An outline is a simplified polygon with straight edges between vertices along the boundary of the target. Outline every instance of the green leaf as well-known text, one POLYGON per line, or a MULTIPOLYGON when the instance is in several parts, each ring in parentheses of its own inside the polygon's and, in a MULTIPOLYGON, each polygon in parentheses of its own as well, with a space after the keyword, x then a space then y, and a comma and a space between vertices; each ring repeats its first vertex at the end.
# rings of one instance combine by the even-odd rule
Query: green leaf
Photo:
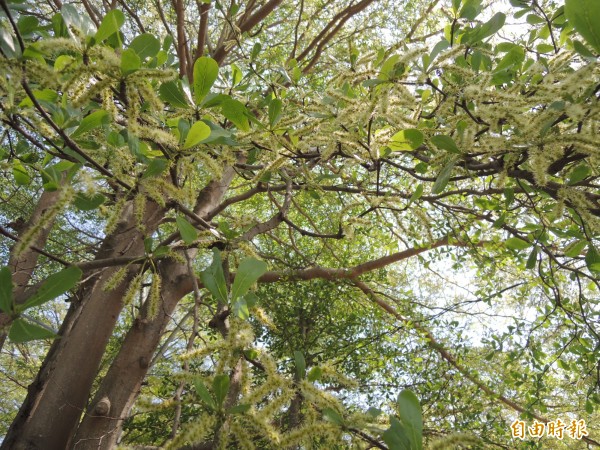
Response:
POLYGON ((181 108, 189 108, 185 95, 178 82, 173 81, 169 81, 161 85, 159 89, 159 95, 160 99, 167 103, 171 104, 173 106, 181 108))
POLYGON ((565 256, 573 258, 579 256, 588 244, 587 241, 583 240, 578 240, 580 241, 575 241, 571 243, 565 248, 564 252, 565 256))
POLYGON ((431 138, 431 142, 437 147, 448 152, 460 154, 460 151, 456 144, 450 136, 442 135, 436 135, 431 138))
POLYGON ((142 179, 153 177, 159 175, 164 172, 164 171, 168 166, 168 161, 164 158, 154 158, 149 162, 146 171, 142 174, 142 179))
POLYGON ((465 33, 462 40, 462 43, 467 44, 467 43, 474 44, 478 43, 491 36, 501 29, 504 25, 506 18, 505 14, 501 13, 496 13, 489 21, 465 33))
POLYGON ((508 238, 505 242, 506 247, 513 250, 523 250, 531 246, 531 244, 530 243, 526 241, 516 237, 508 238))
POLYGON ((227 291, 225 278, 223 270, 221 257, 218 249, 213 248, 213 260, 210 266, 202 272, 200 274, 200 278, 204 285, 217 301, 225 303, 227 300, 227 291))
POLYGON ((236 100, 229 98, 224 101, 221 105, 223 115, 235 125, 239 129, 243 131, 250 131, 249 123, 247 115, 248 114, 246 106, 240 102, 236 100))
POLYGON ((200 378, 199 376, 194 379, 194 385, 196 392, 198 396, 208 407, 212 409, 216 409, 216 405, 214 400, 212 396, 200 378))
POLYGON ((537 261, 537 257, 538 251, 537 246, 534 246, 529 256, 526 264, 526 268, 529 269, 533 269, 535 266, 537 261))
POLYGON ((123 51, 121 55, 121 65, 120 65, 123 75, 127 75, 136 71, 141 68, 141 60, 137 53, 132 49, 130 48, 123 51))
POLYGON ((179 134, 179 141, 181 145, 187 137, 187 136, 190 129, 190 125, 188 121, 183 119, 184 118, 180 118, 178 121, 177 126, 177 131, 179 134))
POLYGON ((15 40, 11 34, 3 27, 0 27, 0 49, 9 57, 14 57, 20 53, 20 48, 16 44, 15 40))
POLYGON ((453 158, 444 166, 438 175, 434 184, 432 188, 432 194, 438 194, 443 192, 451 177, 452 172, 457 162, 457 159, 453 158))
POLYGON ((317 381, 321 378, 322 374, 322 370, 319 366, 314 366, 309 372, 307 376, 308 381, 313 382, 317 381))
POLYGON ((422 450, 422 436, 423 426, 421 408, 419 401, 415 394, 411 390, 405 389, 399 394, 398 401, 400 419, 406 430, 408 438, 412 445, 411 448, 415 450, 422 450))
POLYGON ((271 101, 268 108, 269 122, 272 128, 278 121, 281 117, 282 103, 281 99, 271 99, 271 101))
POLYGON ((590 244, 585 259, 586 264, 589 270, 593 272, 600 272, 600 255, 594 246, 590 244))
POLYGON ((305 359, 302 352, 298 351, 294 351, 294 356, 296 372, 297 375, 299 380, 301 380, 305 378, 306 374, 306 364, 305 359))
POLYGON ((238 299, 233 303, 233 312, 236 317, 238 317, 243 320, 247 320, 250 317, 248 305, 245 298, 243 297, 238 299))
POLYGON ((481 11, 481 0, 465 0, 463 7, 460 11, 459 17, 464 18, 468 20, 474 20, 481 11))
POLYGON ((433 48, 429 56, 430 62, 429 60, 430 63, 444 50, 450 47, 450 43, 445 39, 443 39, 437 43, 433 48))
POLYGON ((380 73, 377 78, 385 82, 394 76, 394 68, 398 61, 401 55, 395 54, 390 57, 382 64, 380 73))
POLYGON ((245 295, 253 284, 267 271, 267 264, 263 261, 258 260, 254 258, 245 258, 239 265, 232 287, 232 300, 234 300, 245 295))
POLYGON ((99 109, 86 116, 81 122, 79 126, 73 133, 71 137, 75 138, 91 130, 101 126, 109 122, 109 115, 107 111, 99 109))
POLYGON ((594 58, 595 56, 584 44, 577 40, 574 40, 573 43, 574 50, 581 55, 587 58, 594 58))
POLYGON ((381 409, 373 407, 369 407, 366 413, 368 415, 372 417, 372 418, 376 418, 382 414, 383 412, 381 409))
POLYGON ((591 172, 591 168, 586 163, 582 163, 575 167, 568 175, 568 184, 573 185, 579 182, 584 180, 591 172))
POLYGON ((235 86, 240 83, 243 77, 243 75, 241 69, 234 63, 231 64, 232 74, 232 85, 235 86))
POLYGON ((597 53, 600 53, 600 27, 597 25, 600 24, 600 2, 597 0, 565 0, 565 14, 569 22, 574 28, 586 41, 590 45, 595 49, 597 53))
POLYGON ((246 294, 243 297, 247 304, 249 308, 253 308, 257 303, 258 305, 258 298, 254 293, 250 292, 246 294))
POLYGON ((523 62, 525 58, 525 52, 523 48, 519 47, 512 47, 500 61, 494 69, 494 72, 498 72, 516 67, 520 67, 523 62))
POLYGON ((11 341, 15 343, 21 343, 33 340, 53 338, 57 335, 54 332, 35 324, 29 322, 24 319, 16 318, 12 324, 8 336, 11 341))
POLYGON ((192 125, 189 131, 183 148, 188 149, 196 145, 210 136, 211 130, 209 126, 202 121, 198 121, 192 125))
POLYGON ((38 306, 63 294, 74 287, 79 281, 82 275, 82 271, 77 266, 70 266, 57 273, 51 275, 45 280, 37 291, 21 305, 19 305, 18 310, 21 311, 25 310, 34 306, 38 306))
POLYGON ((101 42, 113 34, 119 31, 125 21, 125 16, 121 11, 117 10, 113 10, 108 12, 102 21, 95 36, 96 42, 101 42))
POLYGON ((587 401, 586 399, 585 409, 588 414, 592 414, 594 411, 594 407, 591 401, 588 399, 587 401))
POLYGON ((133 40, 128 48, 134 50, 142 61, 149 57, 154 57, 159 51, 161 47, 160 41, 153 35, 149 33, 144 33, 133 40))
POLYGON ((388 446, 389 450, 413 450, 407 432, 405 428, 399 420, 396 417, 392 416, 390 418, 390 427, 383 433, 382 437, 384 441, 388 446))
POLYGON ((101 193, 97 193, 91 196, 81 192, 76 195, 74 201, 74 205, 79 209, 83 211, 88 211, 96 209, 106 201, 106 199, 101 193))
POLYGON ((414 150, 424 143, 424 138, 423 133, 418 130, 414 129, 407 129, 399 132, 392 136, 390 143, 388 145, 392 150, 397 151, 414 150))
POLYGON ((253 47, 251 51, 250 57, 252 61, 253 60, 256 59, 262 48, 262 45, 258 42, 256 42, 253 47))
POLYGON ((424 189, 424 187, 422 183, 420 183, 415 190, 415 191, 411 196, 409 200, 411 203, 417 200, 422 196, 424 189))
POLYGON ((219 67, 216 61, 209 57, 199 57, 194 64, 193 73, 194 78, 193 82, 194 94, 194 98, 197 105, 200 105, 205 96, 207 95, 218 76, 219 67))
POLYGON ((36 17, 30 16, 21 16, 18 21, 17 25, 21 35, 26 35, 33 32, 37 29, 39 25, 39 21, 36 17))
POLYGON ((16 185, 23 186, 31 184, 31 177, 27 170, 19 160, 15 159, 13 162, 12 172, 16 185))
POLYGON ((322 411, 323 416, 326 420, 335 424, 339 426, 343 426, 344 422, 343 418, 338 412, 331 408, 324 408, 322 411))
POLYGON ((190 245, 197 239, 198 233, 195 227, 182 216, 176 216, 176 222, 177 226, 182 238, 186 244, 190 245))
POLYGON ((13 307, 13 296, 12 292, 13 288, 11 270, 7 267, 3 267, 0 271, 0 310, 6 314, 11 314, 13 307))
POLYGON ((225 399, 229 390, 230 381, 229 376, 224 374, 225 375, 217 375, 213 380, 213 390, 218 407, 222 406, 225 399))
POLYGON ((230 414, 242 414, 247 412, 251 408, 251 404, 241 404, 234 406, 226 411, 230 414))
POLYGON ((526 18, 527 23, 534 25, 538 24, 545 23, 545 19, 535 14, 528 14, 526 18))

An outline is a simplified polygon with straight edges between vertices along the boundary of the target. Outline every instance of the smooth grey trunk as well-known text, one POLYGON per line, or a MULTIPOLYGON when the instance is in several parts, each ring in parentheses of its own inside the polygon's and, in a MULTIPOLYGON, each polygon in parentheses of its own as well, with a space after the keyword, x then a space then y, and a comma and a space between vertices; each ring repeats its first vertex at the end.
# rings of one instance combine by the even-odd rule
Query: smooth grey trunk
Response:
MULTIPOLYGON (((152 320, 145 319, 145 307, 128 332, 118 353, 100 384, 99 388, 84 416, 73 441, 73 448, 77 450, 106 450, 114 448, 120 436, 123 422, 127 417, 139 391, 166 326, 175 308, 181 299, 194 288, 186 265, 167 259, 159 263, 159 268, 162 278, 161 296, 162 302, 157 316, 152 320), (105 398, 110 402, 110 410, 104 414, 98 414, 97 407, 105 398)), ((221 180, 211 182, 200 192, 194 212, 201 218, 221 202, 235 174, 233 168, 226 168, 221 180)), ((188 253, 192 259, 198 250, 189 250, 188 253)))
MULTIPOLYGON (((117 269, 109 268, 102 271, 96 276, 88 280, 80 290, 80 300, 72 306, 61 330, 61 336, 55 341, 27 395, 26 399, 11 426, 0 449, 5 450, 63 450, 67 448, 85 406, 107 344, 123 306, 122 300, 127 288, 127 279, 132 279, 136 269, 131 267, 125 281, 112 292, 103 292, 102 287, 117 269)), ((96 259, 103 259, 127 254, 136 256, 144 253, 143 236, 137 228, 132 203, 128 202, 115 232, 104 240, 96 259)), ((144 222, 150 232, 156 228, 162 215, 160 209, 156 204, 148 202, 144 222)))

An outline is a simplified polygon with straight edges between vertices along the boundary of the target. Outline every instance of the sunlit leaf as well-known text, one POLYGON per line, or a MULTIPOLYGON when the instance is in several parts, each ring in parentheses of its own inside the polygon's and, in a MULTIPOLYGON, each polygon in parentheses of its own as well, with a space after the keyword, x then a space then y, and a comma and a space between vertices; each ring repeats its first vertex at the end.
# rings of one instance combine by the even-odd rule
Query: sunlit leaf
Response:
POLYGON ((263 261, 258 260, 254 258, 246 258, 241 261, 231 288, 232 294, 232 300, 234 300, 245 295, 253 284, 267 271, 267 264, 263 261))
POLYGON ((531 244, 530 243, 526 241, 516 237, 508 238, 505 242, 506 247, 513 250, 522 250, 527 248, 531 246, 531 244))
POLYGON ((219 67, 216 61, 209 57, 199 57, 194 64, 193 72, 194 76, 193 84, 194 90, 194 99, 197 105, 200 105, 205 96, 207 95, 218 76, 219 67))
POLYGON ((209 137, 211 133, 211 128, 202 121, 198 121, 192 125, 188 132, 186 140, 183 148, 188 149, 198 144, 209 137))
POLYGON ((125 21, 125 16, 121 11, 117 10, 109 11, 103 19, 96 33, 95 38, 97 42, 101 42, 113 34, 119 31, 125 21))
POLYGON ((424 143, 424 136, 422 132, 418 130, 414 129, 406 129, 408 130, 403 130, 393 135, 388 145, 392 150, 397 151, 415 150, 424 143))

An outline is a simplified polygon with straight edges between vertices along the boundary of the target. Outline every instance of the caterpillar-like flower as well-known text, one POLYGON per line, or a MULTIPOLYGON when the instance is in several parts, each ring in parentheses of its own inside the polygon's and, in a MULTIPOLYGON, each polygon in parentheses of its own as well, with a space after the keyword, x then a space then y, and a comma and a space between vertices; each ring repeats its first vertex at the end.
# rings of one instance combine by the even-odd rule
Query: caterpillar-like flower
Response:
POLYGON ((127 199, 126 197, 121 197, 113 207, 111 212, 106 221, 106 224, 104 228, 104 234, 110 234, 116 230, 120 218, 126 203, 127 199))
POLYGON ((185 426, 183 430, 179 432, 176 437, 165 445, 164 450, 178 449, 187 443, 195 444, 200 443, 205 441, 210 431, 214 429, 217 419, 217 415, 205 413, 200 415, 191 423, 185 426))
POLYGON ((106 292, 110 292, 120 285, 124 279, 127 273, 128 267, 124 266, 113 273, 106 281, 102 287, 102 290, 106 292))
POLYGON ((250 434, 248 432, 247 428, 242 426, 238 421, 234 420, 231 425, 231 432, 242 450, 253 450, 256 448, 250 438, 250 434))
POLYGON ((155 319, 157 317, 159 308, 161 303, 161 286, 162 280, 160 276, 157 272, 154 272, 152 278, 152 282, 148 296, 147 301, 147 318, 151 320, 155 319))
POLYGON ((142 193, 138 193, 134 198, 134 214, 136 222, 137 227, 141 233, 145 233, 144 219, 146 207, 146 196, 142 193))
POLYGON ((35 223, 22 234, 19 241, 16 245, 14 251, 15 257, 19 257, 24 252, 32 245, 33 245, 35 240, 46 227, 50 226, 57 214, 66 208, 72 201, 74 197, 74 191, 72 187, 67 185, 62 190, 54 204, 44 211, 39 220, 35 223))
POLYGON ((142 285, 143 275, 143 270, 136 275, 130 283, 126 293, 123 299, 123 305, 126 306, 132 303, 135 297, 140 290, 142 285))

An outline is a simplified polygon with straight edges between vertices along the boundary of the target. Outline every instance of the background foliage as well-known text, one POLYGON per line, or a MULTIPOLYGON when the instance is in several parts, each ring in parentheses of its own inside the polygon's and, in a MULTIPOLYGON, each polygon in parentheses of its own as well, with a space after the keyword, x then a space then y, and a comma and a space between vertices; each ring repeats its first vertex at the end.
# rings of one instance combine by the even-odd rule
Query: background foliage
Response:
POLYGON ((1 217, 0 342, 0 431, 4 448, 112 448, 118 445, 130 448, 588 448, 596 445, 599 374, 598 293, 600 211, 598 177, 600 6, 591 0, 431 1, 216 1, 36 3, 0 0, 1 217), (582 439, 512 439, 509 426, 517 417, 528 422, 585 419, 589 435, 582 439))

